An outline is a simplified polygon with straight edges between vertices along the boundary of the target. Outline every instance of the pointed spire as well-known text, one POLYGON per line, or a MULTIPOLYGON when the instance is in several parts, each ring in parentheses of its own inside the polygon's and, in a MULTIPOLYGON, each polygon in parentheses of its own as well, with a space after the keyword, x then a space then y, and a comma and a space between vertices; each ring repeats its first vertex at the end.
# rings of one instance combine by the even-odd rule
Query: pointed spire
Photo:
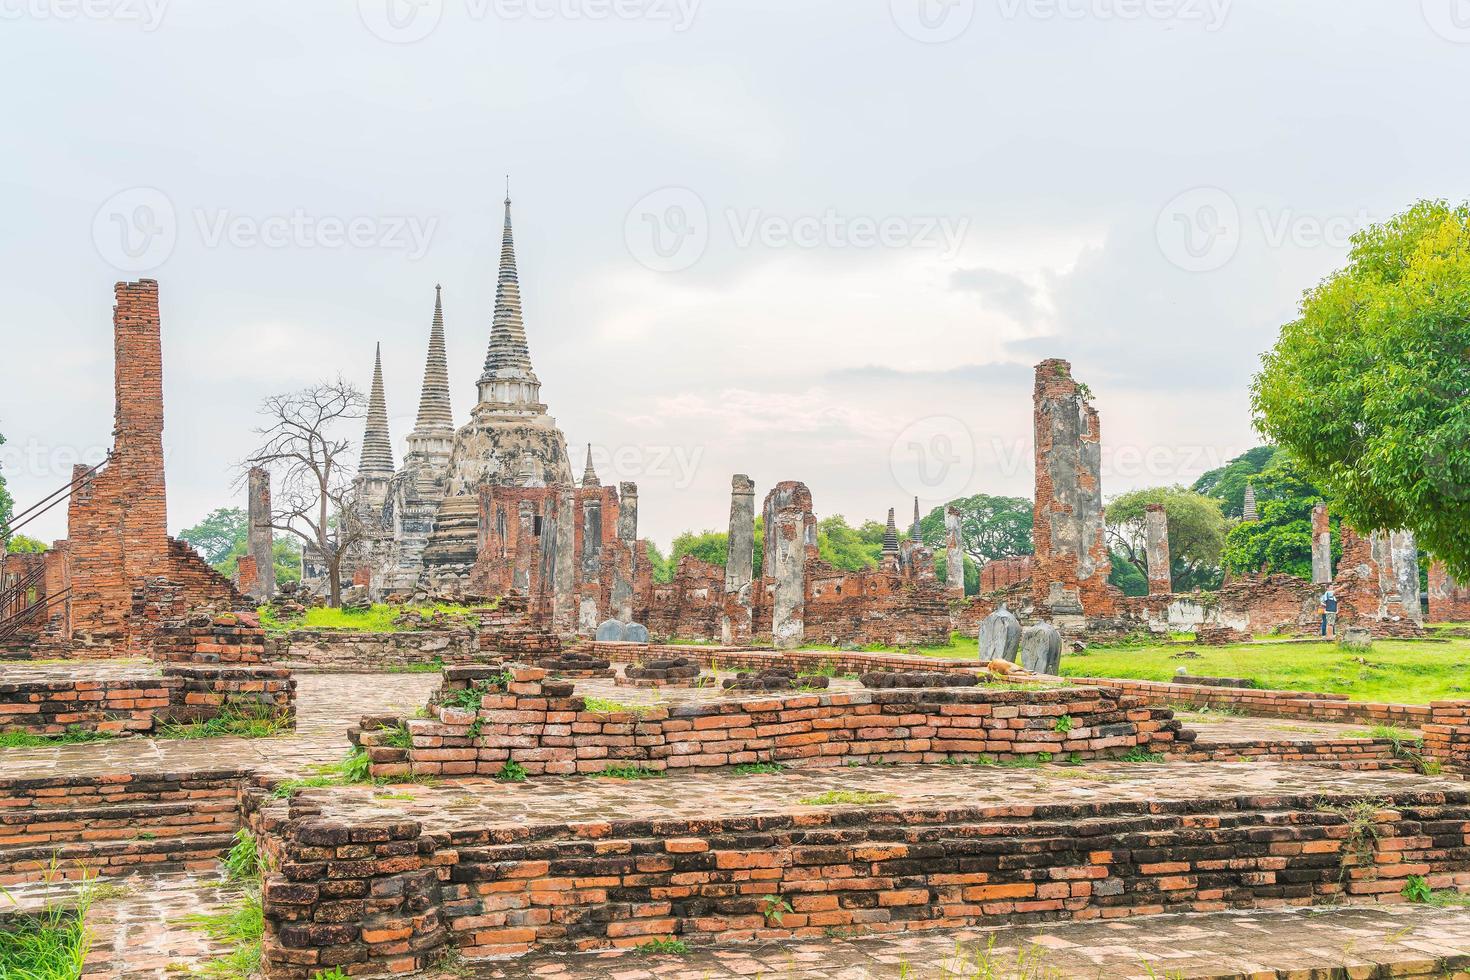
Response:
POLYGON ((365 428, 359 471, 361 476, 388 477, 393 476, 394 466, 389 432, 381 362, 381 345, 378 344, 375 353, 375 364, 365 428))
POLYGON ((1254 489, 1252 483, 1248 481, 1244 494, 1243 503, 1243 520, 1246 522, 1254 522, 1258 520, 1257 502, 1254 489))
POLYGON ((896 555, 899 550, 894 508, 890 508, 888 512, 887 523, 883 539, 882 549, 884 555, 896 555))
POLYGON ((532 368, 524 327, 512 230, 511 201, 507 192, 501 254, 491 336, 483 371, 479 380, 480 400, 512 403, 529 408, 539 400, 539 381, 532 368), (497 391, 497 383, 508 383, 497 391))
POLYGON ((449 386, 442 303, 442 286, 435 284, 436 296, 428 351, 415 430, 419 434, 453 431, 453 420, 449 386))
POLYGON ((910 538, 916 544, 920 543, 921 535, 921 522, 919 500, 917 496, 914 497, 913 520, 910 531, 910 538))
POLYGON ((585 488, 594 488, 602 486, 595 470, 592 455, 592 444, 588 443, 583 475, 581 485, 585 488))

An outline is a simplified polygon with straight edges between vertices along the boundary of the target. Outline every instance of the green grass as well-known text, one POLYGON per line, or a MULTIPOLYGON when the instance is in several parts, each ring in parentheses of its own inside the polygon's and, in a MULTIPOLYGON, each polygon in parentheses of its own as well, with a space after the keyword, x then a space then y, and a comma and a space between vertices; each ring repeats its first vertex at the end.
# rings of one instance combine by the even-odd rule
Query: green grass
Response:
POLYGON ((1158 764, 1166 761, 1166 756, 1162 753, 1152 753, 1136 746, 1123 755, 1118 757, 1117 761, 1132 763, 1158 764))
POLYGON ((663 778, 667 775, 665 771, 648 768, 640 765, 632 764, 623 766, 609 765, 600 772, 593 775, 597 776, 629 780, 637 780, 663 778))
POLYGON ((646 955, 662 954, 667 955, 687 955, 690 951, 688 945, 682 940, 671 938, 660 938, 651 940, 636 947, 636 953, 646 955))
POLYGON ((0 733, 0 748, 21 748, 49 746, 63 744, 76 744, 109 740, 117 737, 115 733, 88 730, 75 726, 70 726, 63 733, 43 736, 20 731, 12 731, 0 733))
POLYGON ((159 731, 157 737, 165 739, 180 739, 184 740, 231 736, 247 738, 268 738, 293 732, 292 719, 285 713, 259 703, 249 702, 223 705, 215 717, 204 722, 188 724, 165 724, 159 731))
POLYGON ((1071 677, 1102 677, 1168 681, 1182 665, 1193 675, 1239 677, 1253 680, 1258 688, 1295 690, 1342 694, 1353 700, 1423 704, 1432 700, 1465 698, 1470 691, 1470 639, 1456 638, 1444 643, 1406 640, 1376 640, 1372 649, 1361 653, 1343 650, 1329 642, 1302 643, 1258 642, 1217 648, 1168 646, 1098 647, 1062 656, 1062 674, 1071 677), (1200 657, 1183 661, 1170 658, 1184 649, 1193 649, 1200 657))
POLYGON ((505 782, 525 782, 528 775, 526 769, 518 762, 512 760, 506 762, 501 771, 493 775, 494 779, 505 782))
POLYGON ((393 665, 386 668, 386 672, 391 673, 438 673, 443 671, 445 664, 443 660, 437 657, 432 661, 425 663, 420 663, 393 665))
POLYGON ((600 714, 645 714, 655 709, 659 705, 651 704, 631 704, 608 699, 593 697, 583 698, 585 711, 600 714))
MULTIPOLYGON (((38 912, 13 917, 0 927, 0 978, 7 980, 77 980, 93 940, 85 924, 85 917, 96 895, 93 882, 84 880, 77 893, 75 901, 66 906, 48 906, 38 912)), ((0 904, 10 898, 4 889, 0 887, 0 904)))
POLYGON ((355 748, 340 761, 317 767, 318 775, 281 781, 272 791, 273 797, 281 799, 289 798, 296 789, 348 785, 372 782, 369 772, 370 758, 366 749, 355 748))
POLYGON ((289 620, 279 620, 273 614, 269 606, 261 606, 258 611, 262 626, 270 631, 317 630, 335 630, 382 633, 413 631, 410 627, 396 625, 393 620, 406 611, 415 610, 428 616, 435 612, 442 612, 468 626, 476 625, 477 618, 472 616, 472 609, 490 608, 494 605, 484 607, 447 604, 408 607, 376 604, 366 610, 352 610, 324 607, 308 609, 302 617, 289 620))
POLYGON ((880 644, 867 644, 856 648, 837 646, 829 644, 802 644, 801 651, 847 652, 854 649, 858 652, 869 653, 907 653, 927 656, 960 658, 965 657, 978 658, 978 639, 961 632, 952 632, 948 643, 940 645, 920 646, 895 646, 880 644))
POLYGON ((249 829, 241 828, 235 835, 235 843, 223 859, 227 879, 234 881, 246 881, 259 877, 261 872, 256 839, 249 829))
POLYGON ((818 806, 843 805, 874 805, 896 799, 895 794, 873 791, 832 790, 812 797, 803 798, 798 801, 803 805, 818 806))
POLYGON ((776 774, 784 771, 788 768, 784 764, 770 762, 740 764, 731 768, 734 773, 740 775, 753 775, 776 774))
POLYGON ((183 921, 217 941, 230 944, 234 947, 230 952, 206 961, 191 971, 191 975, 233 980, 247 980, 259 973, 262 957, 262 938, 264 930, 263 910, 257 878, 243 889, 227 910, 216 913, 188 915, 183 921))

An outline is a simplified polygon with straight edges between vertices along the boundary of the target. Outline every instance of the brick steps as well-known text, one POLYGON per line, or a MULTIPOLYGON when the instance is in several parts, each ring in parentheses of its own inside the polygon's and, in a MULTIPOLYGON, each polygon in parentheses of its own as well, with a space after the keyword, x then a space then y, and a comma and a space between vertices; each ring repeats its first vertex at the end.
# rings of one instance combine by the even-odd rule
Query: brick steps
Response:
POLYGON ((137 871, 155 872, 189 870, 208 871, 234 843, 234 832, 164 839, 76 843, 25 848, 0 848, 0 887, 27 882, 43 881, 55 877, 70 879, 85 873, 103 878, 114 877, 137 871))
POLYGON ((232 798, 169 803, 147 803, 118 806, 46 808, 0 813, 0 861, 8 848, 62 844, 176 837, 231 832, 238 828, 238 806, 232 798))

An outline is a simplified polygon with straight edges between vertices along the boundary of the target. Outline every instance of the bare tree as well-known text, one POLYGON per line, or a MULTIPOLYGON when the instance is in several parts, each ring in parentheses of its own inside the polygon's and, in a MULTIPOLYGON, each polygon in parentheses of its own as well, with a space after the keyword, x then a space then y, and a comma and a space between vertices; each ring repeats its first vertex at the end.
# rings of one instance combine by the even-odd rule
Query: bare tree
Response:
POLYGON ((267 398, 259 411, 268 421, 254 432, 264 440, 260 448, 240 464, 242 473, 257 465, 271 470, 273 478, 271 529, 290 533, 318 552, 328 572, 331 606, 341 605, 342 561, 371 530, 360 519, 353 479, 352 442, 339 433, 344 423, 364 418, 366 401, 360 391, 339 377, 336 381, 312 385, 298 391, 267 398))

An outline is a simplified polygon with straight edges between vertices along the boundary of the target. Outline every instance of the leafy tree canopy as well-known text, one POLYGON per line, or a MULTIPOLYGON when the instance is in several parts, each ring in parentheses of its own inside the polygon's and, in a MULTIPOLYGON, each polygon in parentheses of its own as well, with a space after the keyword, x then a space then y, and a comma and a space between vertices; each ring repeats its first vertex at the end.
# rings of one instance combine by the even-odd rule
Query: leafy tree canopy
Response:
POLYGON ((1107 505, 1105 514, 1110 550, 1144 575, 1146 588, 1147 558, 1144 545, 1146 510, 1150 504, 1163 504, 1166 508, 1171 577, 1175 591, 1217 588, 1221 582, 1220 555, 1225 542, 1227 525, 1218 500, 1181 487, 1158 487, 1132 491, 1121 495, 1107 505))
MULTIPOLYGON (((229 578, 234 576, 239 558, 248 552, 248 516, 242 508, 217 508, 196 526, 182 530, 179 537, 197 549, 205 559, 219 572, 229 578)), ((295 541, 287 538, 273 537, 273 561, 277 584, 299 581, 301 552, 295 541)))
MULTIPOLYGON (((1306 478, 1290 453, 1278 452, 1253 480, 1257 498, 1259 521, 1235 524, 1227 534, 1221 558, 1224 567, 1238 575, 1256 572, 1263 568, 1311 579, 1311 514, 1314 506, 1323 499, 1322 492, 1306 478)), ((1331 515, 1334 555, 1340 554, 1339 519, 1331 515)))
POLYGON ((1032 553, 1033 504, 1025 498, 977 494, 967 498, 961 498, 935 508, 920 520, 920 531, 923 544, 936 550, 943 549, 946 541, 945 510, 950 506, 958 507, 961 517, 961 531, 965 553, 979 566, 996 559, 1032 553))
POLYGON ((1110 552, 1111 570, 1108 582, 1130 596, 1143 596, 1148 594, 1148 584, 1146 575, 1124 557, 1115 552, 1110 552))
POLYGON ((1258 430, 1296 457, 1304 474, 1324 491, 1345 519, 1358 529, 1407 528, 1415 532, 1421 546, 1443 560, 1457 578, 1470 579, 1470 394, 1470 206, 1425 200, 1386 222, 1355 234, 1347 265, 1306 293, 1297 319, 1285 325, 1251 388, 1258 430))
POLYGON ((1228 517, 1242 517, 1244 496, 1248 483, 1267 466, 1277 453, 1277 446, 1263 445, 1252 449, 1228 462, 1223 466, 1207 472, 1197 479, 1190 489, 1199 493, 1222 501, 1224 514, 1228 517))
POLYGON ((43 553, 49 550, 46 543, 38 539, 22 534, 16 534, 7 542, 6 549, 9 553, 15 554, 26 553, 36 554, 43 553))

